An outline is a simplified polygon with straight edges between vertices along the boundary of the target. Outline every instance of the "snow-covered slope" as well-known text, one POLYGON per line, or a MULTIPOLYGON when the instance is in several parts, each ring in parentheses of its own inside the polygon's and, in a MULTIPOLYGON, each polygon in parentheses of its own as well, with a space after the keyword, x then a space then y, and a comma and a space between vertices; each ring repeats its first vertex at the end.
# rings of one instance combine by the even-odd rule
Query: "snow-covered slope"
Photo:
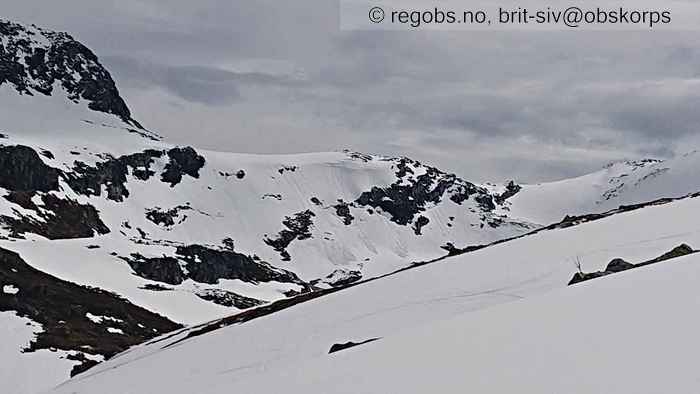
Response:
POLYGON ((510 199, 511 215, 518 217, 525 217, 537 223, 546 224, 560 221, 567 215, 575 215, 604 212, 621 206, 641 203, 663 198, 681 197, 695 192, 700 191, 700 177, 697 172, 700 167, 700 152, 694 151, 666 161, 654 160, 626 161, 608 164, 603 170, 584 176, 555 182, 532 185, 523 185, 521 190, 510 199))
POLYGON ((240 302, 270 301, 284 296, 284 292, 297 292, 383 274, 419 261, 444 256, 448 243, 462 246, 485 243, 526 233, 536 226, 509 217, 489 191, 433 168, 409 160, 366 156, 347 152, 281 156, 260 156, 198 151, 148 141, 130 153, 106 151, 106 146, 65 138, 58 142, 43 142, 11 135, 0 141, 0 155, 16 161, 27 156, 28 168, 36 169, 45 166, 41 173, 19 174, 5 183, 4 199, 0 200, 0 234, 11 249, 17 251, 35 267, 70 281, 108 289, 181 322, 194 323, 232 312, 230 308, 202 301, 202 291, 217 288, 255 299, 240 302), (37 179, 34 190, 24 191, 21 179, 37 179), (58 249, 71 264, 49 258, 58 249), (173 305, 172 297, 188 297, 184 304, 173 305), (241 266, 229 271, 230 260, 241 266), (48 158, 36 152, 51 152, 48 158), (46 192, 37 188, 48 184, 46 192))
MULTIPOLYGON (((665 253, 680 244, 700 245, 700 227, 692 214, 700 208, 700 199, 692 198, 650 207, 563 229, 550 230, 405 271, 308 301, 278 312, 221 328, 223 322, 191 328, 134 348, 77 377, 56 389, 55 393, 90 393, 99 387, 105 393, 193 392, 204 393, 225 393, 234 388, 246 393, 297 392, 381 393, 388 392, 424 392, 431 387, 441 392, 462 392, 472 386, 478 392, 502 392, 513 382, 531 382, 517 372, 521 367, 539 374, 533 393, 552 384, 552 391, 574 384, 584 371, 573 370, 564 376, 557 372, 548 380, 542 375, 548 366, 557 371, 601 362, 592 372, 610 365, 601 355, 591 360, 577 360, 576 352, 590 345, 585 357, 606 350, 595 345, 612 344, 627 329, 641 329, 633 338, 654 334, 654 328, 664 328, 643 342, 655 349, 676 332, 676 322, 660 327, 656 316, 643 314, 646 308, 695 327, 692 315, 687 313, 699 302, 694 293, 698 271, 691 263, 698 258, 692 255, 685 271, 652 268, 649 272, 666 272, 658 280, 649 275, 640 281, 622 282, 617 292, 617 278, 650 274, 625 273, 609 276, 599 295, 595 281, 564 289, 577 269, 574 262, 577 256, 585 272, 601 269, 613 258, 622 257, 629 261, 645 261, 665 253), (509 377, 492 391, 481 378, 471 383, 460 374, 495 378, 502 367, 509 377), (375 340, 336 354, 328 355, 333 345, 375 340), (541 301, 520 300, 561 288, 541 301), (476 310, 511 302, 509 306, 473 314, 476 310), (537 359, 539 345, 547 350, 537 359), (592 312, 602 307, 600 319, 592 312), (670 313, 680 304, 683 312, 670 313), (625 310, 603 305, 606 301, 625 310), (537 360, 527 367, 527 357, 537 360), (641 303, 633 305, 637 294, 641 303), (635 327, 646 322, 648 327, 635 327)), ((614 351, 611 359, 630 362, 619 366, 628 375, 639 362, 614 351)), ((692 377, 682 364, 676 369, 685 383, 692 377)), ((618 382, 628 392, 636 392, 637 383, 618 382)), ((651 364, 665 363, 666 372, 677 362, 667 358, 651 364)), ((595 372, 581 389, 595 388, 595 372)), ((625 350, 633 341, 627 339, 618 350, 625 350)), ((628 356, 639 356, 638 350, 628 356)))
POLYGON ((42 331, 41 326, 29 319, 17 316, 14 312, 0 312, 0 351, 2 355, 0 371, 0 378, 3 382, 4 390, 13 390, 6 392, 29 393, 35 393, 45 389, 51 385, 64 380, 66 376, 66 371, 70 371, 76 362, 66 359, 70 352, 62 351, 52 351, 45 349, 25 354, 22 358, 16 356, 20 349, 28 348, 38 332, 42 331))
MULTIPOLYGON (((220 367, 218 376, 199 380, 198 393, 226 393, 233 389, 249 393, 417 393, 568 393, 696 393, 700 388, 696 367, 700 345, 697 339, 700 322, 694 312, 700 307, 700 297, 697 286, 700 276, 700 258, 695 255, 680 259, 676 262, 642 269, 506 305, 427 324, 338 353, 318 355, 280 368, 267 369, 256 378, 237 379, 245 373, 220 367)), ((90 378, 83 383, 68 384, 56 392, 90 393, 90 378)), ((169 387, 165 392, 188 393, 169 387)), ((139 388, 127 392, 134 393, 150 392, 139 388)), ((148 377, 138 383, 149 386, 148 377)), ((119 368, 113 372, 116 377, 122 372, 119 368)))

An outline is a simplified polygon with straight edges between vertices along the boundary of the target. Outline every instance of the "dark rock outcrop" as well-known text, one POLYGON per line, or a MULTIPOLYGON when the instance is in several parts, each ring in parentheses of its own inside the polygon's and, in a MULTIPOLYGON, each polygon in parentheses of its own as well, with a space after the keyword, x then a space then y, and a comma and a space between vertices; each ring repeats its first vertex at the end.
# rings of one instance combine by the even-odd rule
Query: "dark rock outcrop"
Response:
POLYGON ((422 235, 422 228, 428 224, 430 220, 426 217, 421 215, 415 221, 413 228, 416 235, 422 235))
POLYGON ((67 33, 50 31, 33 27, 27 27, 0 19, 0 36, 4 41, 0 48, 0 84, 10 84, 21 94, 32 95, 36 93, 51 96, 56 86, 60 87, 71 101, 78 102, 84 99, 90 109, 114 115, 152 138, 131 115, 130 111, 120 94, 109 72, 102 66, 94 53, 67 33))
POLYGON ((351 225, 355 217, 350 213, 350 207, 354 205, 352 203, 348 204, 342 200, 338 200, 338 204, 337 204, 332 207, 335 209, 337 216, 342 217, 344 225, 351 225))
POLYGON ((333 344, 329 350, 329 354, 330 354, 350 348, 361 345, 376 341, 382 338, 373 338, 364 341, 358 342, 354 342, 350 341, 345 343, 339 343, 333 344))
MULTIPOLYGON (((141 343, 158 335, 180 328, 181 326, 161 316, 139 307, 116 295, 103 290, 82 286, 67 282, 32 268, 16 253, 0 247, 0 286, 11 285, 17 289, 16 295, 0 292, 0 311, 14 311, 17 315, 28 318, 40 324, 43 328, 25 351, 30 352, 42 349, 58 349, 103 356, 109 358, 131 346, 141 343), (121 333, 117 334, 108 332, 107 328, 119 329, 121 333), (97 322, 94 317, 104 317, 97 322), (88 317, 88 313, 92 315, 92 319, 88 317)), ((95 363, 78 355, 78 360, 82 363, 73 371, 74 375, 95 363)))
POLYGON ((40 191, 45 192, 58 190, 59 182, 59 171, 45 164, 34 149, 21 145, 14 146, 0 146, 0 187, 4 188, 11 191, 40 191))
POLYGON ((130 195, 126 186, 127 180, 127 175, 131 173, 135 178, 146 181, 156 173, 150 169, 155 159, 162 157, 164 152, 156 150, 146 150, 146 151, 123 156, 116 158, 109 158, 105 161, 99 162, 94 166, 90 166, 82 162, 76 162, 73 171, 65 174, 66 181, 73 190, 80 194, 88 196, 100 196, 104 187, 107 193, 107 198, 114 201, 121 202, 130 195))
POLYGON ((236 252, 226 247, 221 249, 200 245, 190 245, 186 246, 177 246, 174 256, 150 257, 145 257, 139 254, 133 254, 129 257, 120 257, 127 262, 137 275, 150 280, 174 285, 178 285, 188 279, 201 283, 216 284, 222 279, 238 279, 248 283, 270 282, 293 283, 307 288, 307 284, 292 272, 276 268, 251 256, 236 252))
POLYGON ((161 177, 161 181, 168 183, 173 187, 181 182, 184 175, 188 175, 194 178, 199 178, 199 170, 205 165, 205 158, 197 153, 193 148, 189 147, 183 148, 174 148, 168 151, 168 157, 170 158, 170 162, 165 166, 165 170, 161 177))
POLYGON ((389 214, 392 221, 400 225, 407 225, 413 222, 416 215, 426 210, 428 206, 440 203, 444 198, 448 198, 455 203, 460 205, 465 201, 473 197, 483 211, 490 212, 496 208, 493 198, 487 190, 459 178, 455 175, 445 173, 433 167, 426 166, 406 158, 400 159, 389 159, 397 161, 397 181, 386 187, 374 187, 369 191, 362 193, 355 203, 360 206, 378 209, 389 214), (414 168, 420 168, 423 173, 417 176, 414 168))
POLYGON ((195 293, 198 297, 222 306, 233 307, 240 309, 246 309, 267 303, 265 301, 243 296, 229 291, 218 289, 204 289, 206 290, 201 290, 195 293))
POLYGON ((177 258, 167 256, 147 258, 137 253, 127 257, 121 257, 122 260, 126 261, 135 273, 137 275, 146 279, 173 285, 181 284, 186 278, 184 273, 177 258))
POLYGON ((177 248, 176 253, 179 259, 184 262, 187 272, 187 277, 201 283, 216 284, 221 279, 238 279, 250 283, 277 281, 276 282, 301 284, 305 283, 292 272, 275 268, 264 262, 256 261, 250 256, 228 250, 220 250, 200 245, 190 245, 177 248))
POLYGON ((101 220, 98 212, 93 206, 82 204, 70 199, 62 199, 50 194, 45 194, 40 197, 44 205, 35 208, 36 214, 43 220, 37 220, 33 217, 18 215, 18 217, 0 216, 0 223, 9 230, 12 237, 20 238, 27 233, 37 234, 52 240, 61 239, 92 238, 96 234, 106 234, 111 231, 101 220))
POLYGON ((512 197, 522 190, 522 187, 514 182, 515 181, 510 181, 506 186, 505 191, 499 195, 495 196, 495 200, 497 203, 502 205, 505 201, 512 197))
POLYGON ((330 274, 326 276, 323 282, 335 288, 344 287, 350 284, 357 282, 362 279, 362 275, 360 271, 350 270, 336 270, 330 274))
POLYGON ((301 240, 308 239, 312 237, 310 230, 313 223, 312 218, 316 216, 311 210, 307 210, 297 213, 291 217, 286 217, 282 223, 286 228, 279 232, 276 238, 265 238, 264 242, 275 249, 282 257, 282 261, 288 261, 292 259, 286 249, 295 240, 301 240))
POLYGON ((296 166, 285 166, 283 167, 278 169, 278 173, 281 175, 282 175, 286 172, 294 172, 299 168, 296 166))
POLYGON ((121 202, 130 195, 126 186, 128 174, 143 182, 148 180, 156 174, 151 168, 155 159, 159 159, 167 155, 169 159, 161 176, 162 181, 168 183, 173 187, 180 183, 185 174, 195 178, 199 178, 199 171, 204 164, 204 159, 191 147, 185 148, 174 148, 166 152, 158 150, 149 149, 142 152, 126 155, 117 158, 109 157, 105 160, 97 163, 93 166, 77 161, 74 166, 73 171, 65 173, 64 177, 71 188, 78 193, 87 196, 101 196, 103 187, 107 190, 107 198, 114 201, 121 202))
POLYGON ((664 261, 691 254, 697 252, 693 248, 686 244, 681 244, 670 251, 658 257, 651 260, 640 263, 636 266, 643 266, 653 264, 664 261))
POLYGON ((686 244, 683 244, 656 258, 636 264, 630 263, 620 258, 613 259, 607 266, 604 271, 600 271, 588 273, 580 272, 575 273, 568 285, 571 285, 597 278, 636 268, 661 262, 670 260, 697 252, 686 244))
POLYGON ((635 265, 624 260, 620 258, 616 258, 611 261, 606 268, 605 271, 608 272, 612 273, 624 271, 629 269, 634 268, 635 265))
POLYGON ((185 205, 180 205, 168 210, 163 210, 158 207, 153 208, 146 211, 146 218, 155 224, 168 228, 184 222, 187 216, 183 216, 180 220, 179 218, 180 212, 185 211, 192 210, 191 206, 185 205))

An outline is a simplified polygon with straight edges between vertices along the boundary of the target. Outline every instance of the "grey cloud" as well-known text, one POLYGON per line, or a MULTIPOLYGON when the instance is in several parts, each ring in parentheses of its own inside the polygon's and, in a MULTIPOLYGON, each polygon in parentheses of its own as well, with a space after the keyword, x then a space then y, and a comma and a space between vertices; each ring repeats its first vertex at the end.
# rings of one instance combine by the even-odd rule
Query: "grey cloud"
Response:
POLYGON ((187 101, 192 102, 213 105, 224 105, 229 104, 241 97, 240 86, 262 87, 267 86, 287 86, 300 85, 301 81, 291 79, 287 77, 254 72, 235 72, 214 67, 201 65, 185 66, 163 65, 141 61, 129 57, 109 56, 102 60, 110 70, 122 78, 128 83, 141 87, 149 88, 154 86, 162 88, 187 101))
POLYGON ((698 134, 700 94, 696 87, 700 62, 697 32, 595 32, 575 34, 568 32, 523 33, 489 32, 339 32, 337 2, 322 0, 279 1, 183 0, 124 0, 117 2, 24 0, 2 6, 5 16, 69 31, 92 48, 110 69, 131 107, 145 124, 179 143, 191 143, 224 150, 271 153, 352 148, 376 153, 409 154, 477 179, 512 178, 535 180, 582 174, 611 160, 646 155, 669 157, 691 148, 679 142, 692 140, 698 134), (190 131, 195 120, 200 132, 194 140, 190 131), (154 100, 153 87, 165 92, 154 100))

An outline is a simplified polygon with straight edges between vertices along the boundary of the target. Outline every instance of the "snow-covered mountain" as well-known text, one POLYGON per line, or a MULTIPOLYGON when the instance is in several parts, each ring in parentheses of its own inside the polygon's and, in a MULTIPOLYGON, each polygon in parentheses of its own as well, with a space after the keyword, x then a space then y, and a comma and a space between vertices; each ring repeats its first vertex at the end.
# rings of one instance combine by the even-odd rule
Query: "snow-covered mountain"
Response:
MULTIPOLYGON (((221 350, 236 346, 230 369, 283 368, 290 359, 302 364, 333 343, 370 340, 459 313, 565 286, 575 271, 571 256, 593 257, 589 271, 599 270, 603 260, 621 255, 620 243, 632 243, 692 230, 689 215, 679 208, 693 199, 608 217, 598 231, 588 217, 568 218, 562 225, 545 227, 568 216, 607 212, 621 206, 700 192, 700 178, 695 173, 700 156, 694 153, 665 162, 649 161, 618 163, 585 177, 539 185, 477 184, 410 158, 383 157, 348 151, 291 155, 256 155, 216 152, 170 144, 135 120, 110 75, 94 53, 67 34, 0 20, 0 330, 4 334, 0 346, 0 379, 17 393, 35 393, 135 345, 186 325, 222 320, 188 329, 158 344, 140 347, 80 377, 89 376, 142 354, 164 359, 163 368, 179 357, 228 357, 205 347, 189 351, 199 339, 183 341, 183 353, 164 352, 160 345, 173 343, 192 333, 256 317, 306 300, 319 299, 269 317, 274 323, 258 326, 259 318, 241 326, 231 338, 231 327, 209 334, 229 344, 215 343, 221 350), (687 215, 672 233, 672 222, 651 232, 614 235, 618 221, 639 221, 640 232, 653 211, 687 215), (461 254, 507 239, 512 240, 467 254, 461 254), (414 267, 450 256, 443 263, 414 267)), ((624 258, 649 258, 676 242, 674 237, 630 250, 624 258)), ((118 392, 128 392, 129 376, 114 372, 123 383, 108 383, 118 392)), ((129 387, 136 392, 161 392, 147 384, 129 387)), ((185 392, 201 392, 174 378, 185 392)), ((203 376, 214 370, 202 359, 203 376)), ((692 243, 692 236, 677 240, 692 243)))
POLYGON ((240 315, 183 330, 136 347, 57 387, 52 393, 91 393, 98 389, 105 393, 226 393, 234 389, 248 393, 364 393, 563 392, 580 393, 603 392, 630 393, 697 392, 698 384, 692 363, 698 351, 695 339, 698 323, 692 312, 700 304, 697 289, 700 259, 686 245, 700 245, 700 229, 694 215, 700 207, 700 198, 690 198, 605 217, 571 227, 548 230, 401 272, 294 305, 279 305, 276 314, 257 309, 240 315), (567 283, 579 269, 588 272, 599 270, 618 258, 641 265, 635 269, 568 287, 567 283), (672 249, 686 252, 668 254, 672 249))
POLYGON ((663 198, 676 198, 700 191, 700 177, 697 172, 700 167, 700 152, 693 151, 666 161, 649 159, 634 161, 612 162, 600 171, 580 177, 555 182, 532 185, 523 185, 521 191, 510 199, 512 216, 525 217, 537 223, 551 223, 561 220, 567 215, 575 215, 585 213, 598 213, 608 211, 624 205, 632 205, 663 198))
MULTIPOLYGON (((348 151, 298 155, 246 155, 205 151, 190 147, 172 146, 134 120, 110 75, 90 50, 66 34, 2 21, 0 25, 0 249, 2 259, 0 309, 16 327, 26 327, 16 337, 35 339, 2 355, 4 365, 21 365, 38 353, 55 352, 54 359, 44 367, 74 373, 150 337, 185 324, 204 322, 285 297, 336 287, 410 266, 413 262, 441 257, 459 246, 486 243, 527 233, 537 225, 507 216, 507 187, 498 192, 410 159, 373 156, 348 151)), ((0 378, 18 386, 18 392, 33 391, 29 378, 5 368, 0 378)))

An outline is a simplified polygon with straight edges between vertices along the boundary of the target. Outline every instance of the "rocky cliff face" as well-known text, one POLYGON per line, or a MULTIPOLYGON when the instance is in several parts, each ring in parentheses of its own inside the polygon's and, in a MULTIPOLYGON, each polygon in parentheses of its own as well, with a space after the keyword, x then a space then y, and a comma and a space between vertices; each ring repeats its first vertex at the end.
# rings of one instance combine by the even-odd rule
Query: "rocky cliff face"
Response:
POLYGON ((120 95, 115 83, 110 74, 102 65, 94 53, 67 33, 51 31, 34 26, 26 26, 0 19, 0 85, 6 84, 13 87, 20 95, 39 95, 50 96, 60 89, 67 98, 75 103, 85 102, 89 109, 116 116, 140 134, 149 138, 157 138, 154 134, 147 131, 133 118, 127 105, 120 95))

